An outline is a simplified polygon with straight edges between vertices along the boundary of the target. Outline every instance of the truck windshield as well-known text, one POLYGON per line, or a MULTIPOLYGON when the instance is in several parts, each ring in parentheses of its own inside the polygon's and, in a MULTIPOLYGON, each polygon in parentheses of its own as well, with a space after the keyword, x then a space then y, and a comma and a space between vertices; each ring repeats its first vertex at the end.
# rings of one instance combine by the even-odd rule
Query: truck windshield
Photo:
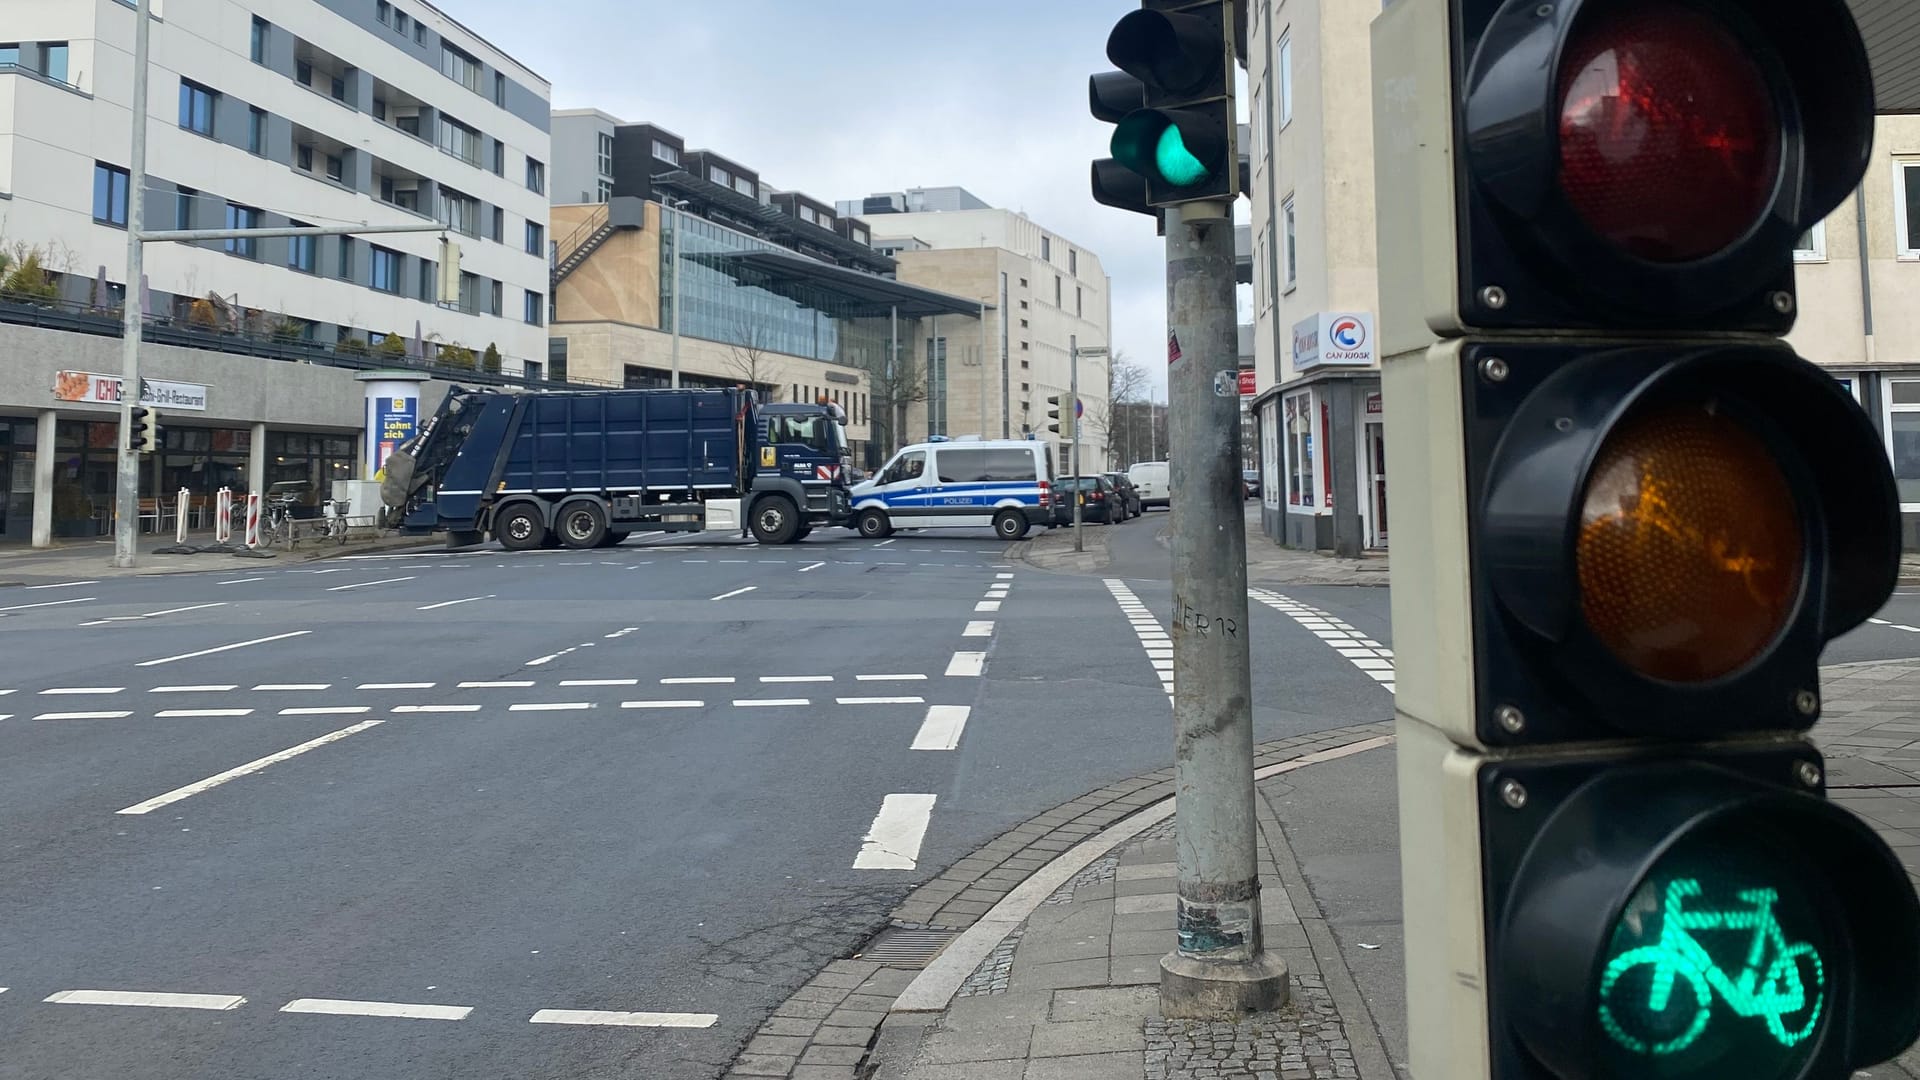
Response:
POLYGON ((775 444, 802 444, 828 457, 838 458, 840 454, 838 424, 826 415, 774 415, 769 418, 769 442, 775 444))

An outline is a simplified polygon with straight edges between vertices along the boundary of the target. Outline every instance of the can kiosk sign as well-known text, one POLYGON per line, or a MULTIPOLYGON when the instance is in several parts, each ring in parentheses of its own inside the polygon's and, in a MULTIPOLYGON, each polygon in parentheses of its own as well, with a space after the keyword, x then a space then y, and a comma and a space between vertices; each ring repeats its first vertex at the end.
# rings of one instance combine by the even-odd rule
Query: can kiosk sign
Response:
POLYGON ((1294 369, 1299 373, 1325 367, 1349 368, 1372 366, 1377 359, 1374 318, 1371 312, 1320 312, 1295 324, 1293 330, 1292 349, 1294 369))

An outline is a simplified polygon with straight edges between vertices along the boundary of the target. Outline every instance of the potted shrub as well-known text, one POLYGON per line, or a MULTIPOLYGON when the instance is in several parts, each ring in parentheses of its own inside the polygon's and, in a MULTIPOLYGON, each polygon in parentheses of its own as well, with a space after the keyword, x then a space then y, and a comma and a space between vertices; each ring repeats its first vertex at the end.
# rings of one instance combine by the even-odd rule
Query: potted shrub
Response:
POLYGON ((502 358, 496 344, 490 342, 484 353, 482 361, 484 369, 487 373, 498 374, 502 369, 502 358))

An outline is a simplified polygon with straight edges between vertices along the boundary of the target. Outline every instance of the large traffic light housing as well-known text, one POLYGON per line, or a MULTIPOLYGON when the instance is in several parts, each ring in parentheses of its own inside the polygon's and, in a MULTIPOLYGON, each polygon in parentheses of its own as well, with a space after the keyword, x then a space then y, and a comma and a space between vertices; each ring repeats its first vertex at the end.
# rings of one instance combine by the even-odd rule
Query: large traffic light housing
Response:
POLYGON ((151 407, 136 404, 131 407, 128 435, 129 449, 141 453, 153 453, 159 449, 160 443, 159 412, 151 407))
POLYGON ((1146 214, 1158 207, 1231 200, 1240 190, 1233 85, 1234 48, 1228 0, 1143 0, 1143 9, 1123 16, 1108 38, 1107 54, 1120 71, 1092 75, 1089 85, 1090 108, 1095 118, 1117 124, 1109 146, 1113 157, 1093 162, 1090 184, 1097 202, 1146 214))
POLYGON ((1393 596, 1412 1073, 1519 1079, 1839 1078, 1896 1054, 1920 1035, 1920 908, 1902 865, 1870 827, 1824 799, 1824 760, 1804 735, 1821 716, 1820 652, 1887 602, 1898 573, 1901 515, 1883 440, 1850 394, 1779 340, 1797 315, 1792 248, 1858 185, 1872 151, 1873 99, 1865 51, 1844 0, 1396 0, 1375 22, 1373 59, 1382 344, 1396 556, 1393 596))
MULTIPOLYGON (((1064 395, 1049 395, 1046 400, 1049 407, 1047 413, 1049 420, 1047 430, 1054 433, 1060 433, 1063 429, 1063 411, 1061 405, 1064 395)), ((1070 430, 1071 419, 1067 417, 1064 421, 1070 430)))

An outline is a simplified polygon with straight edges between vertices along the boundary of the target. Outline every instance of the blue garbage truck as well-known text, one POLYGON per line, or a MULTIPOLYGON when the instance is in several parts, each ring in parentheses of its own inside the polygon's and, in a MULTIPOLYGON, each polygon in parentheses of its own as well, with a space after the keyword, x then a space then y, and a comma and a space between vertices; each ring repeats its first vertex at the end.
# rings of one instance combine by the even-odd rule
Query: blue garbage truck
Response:
POLYGON ((635 531, 749 531, 760 543, 792 544, 819 526, 847 526, 851 520, 843 414, 831 405, 762 403, 747 389, 598 390, 531 393, 454 386, 422 430, 390 455, 381 478, 387 525, 407 534, 446 532, 453 547, 495 538, 512 551, 554 546, 581 549, 613 546, 635 531))

